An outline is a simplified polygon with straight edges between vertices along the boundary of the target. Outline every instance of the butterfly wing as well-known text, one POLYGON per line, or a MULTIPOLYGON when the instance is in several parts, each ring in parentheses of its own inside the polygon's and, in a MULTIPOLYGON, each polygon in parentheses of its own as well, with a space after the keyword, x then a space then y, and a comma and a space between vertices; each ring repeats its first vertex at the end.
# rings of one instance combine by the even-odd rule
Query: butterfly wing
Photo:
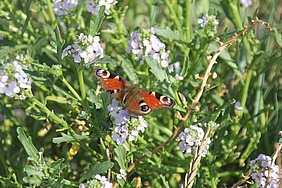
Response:
POLYGON ((161 94, 156 92, 145 90, 141 90, 141 95, 145 103, 153 110, 158 110, 164 108, 173 108, 174 104, 175 104, 173 100, 172 99, 161 94))
POLYGON ((134 100, 130 98, 128 99, 127 103, 125 103, 126 108, 132 113, 136 115, 146 115, 150 113, 155 110, 158 110, 164 108, 172 108, 174 105, 175 104, 173 100, 159 93, 142 89, 143 90, 139 90, 139 92, 134 95, 134 100))
POLYGON ((121 77, 117 75, 116 74, 103 69, 95 69, 94 71, 94 75, 100 80, 102 87, 111 93, 116 98, 123 100, 124 94, 123 90, 131 85, 130 83, 129 83, 121 77))

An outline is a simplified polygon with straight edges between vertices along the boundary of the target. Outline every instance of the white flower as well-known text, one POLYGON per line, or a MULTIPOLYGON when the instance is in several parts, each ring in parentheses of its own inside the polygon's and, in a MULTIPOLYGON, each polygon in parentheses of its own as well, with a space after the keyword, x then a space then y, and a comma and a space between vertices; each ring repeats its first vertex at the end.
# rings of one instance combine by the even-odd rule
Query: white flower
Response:
POLYGON ((240 3, 245 7, 243 8, 247 8, 251 6, 252 4, 252 0, 240 0, 240 3))
POLYGON ((149 55, 147 54, 151 53, 152 50, 154 50, 154 52, 158 52, 163 49, 165 48, 165 44, 160 41, 155 35, 151 35, 150 40, 150 41, 146 39, 143 40, 143 43, 146 48, 145 51, 145 55, 149 55))
POLYGON ((138 127, 137 126, 137 130, 142 132, 143 134, 145 132, 145 128, 147 128, 148 124, 143 118, 142 116, 138 116, 138 117, 140 121, 140 123, 138 127))
POLYGON ((132 130, 129 136, 129 141, 131 141, 135 140, 138 135, 138 132, 140 131, 136 130, 132 130))
POLYGON ((81 54, 80 52, 80 57, 84 59, 84 63, 86 64, 90 61, 94 60, 95 56, 94 50, 93 46, 88 46, 85 52, 84 50, 81 54))
POLYGON ((127 174, 124 169, 120 169, 120 174, 117 175, 117 178, 120 179, 124 179, 125 178, 127 174))

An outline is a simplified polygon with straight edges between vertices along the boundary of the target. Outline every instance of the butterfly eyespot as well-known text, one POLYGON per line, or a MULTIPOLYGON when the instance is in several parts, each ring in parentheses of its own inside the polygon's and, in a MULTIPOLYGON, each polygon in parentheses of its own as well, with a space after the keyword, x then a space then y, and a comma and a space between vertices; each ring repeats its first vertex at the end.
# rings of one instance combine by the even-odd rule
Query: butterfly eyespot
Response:
POLYGON ((162 104, 169 106, 172 106, 174 103, 175 102, 171 99, 165 96, 160 96, 160 100, 162 104))
POLYGON ((151 108, 144 102, 141 102, 140 105, 140 110, 143 112, 150 113, 151 112, 151 108))
POLYGON ((101 69, 97 69, 96 71, 96 75, 100 77, 101 78, 106 79, 104 78, 109 78, 111 74, 109 71, 101 69))
POLYGON ((115 90, 108 90, 109 93, 112 94, 116 93, 120 91, 121 90, 117 89, 115 90))

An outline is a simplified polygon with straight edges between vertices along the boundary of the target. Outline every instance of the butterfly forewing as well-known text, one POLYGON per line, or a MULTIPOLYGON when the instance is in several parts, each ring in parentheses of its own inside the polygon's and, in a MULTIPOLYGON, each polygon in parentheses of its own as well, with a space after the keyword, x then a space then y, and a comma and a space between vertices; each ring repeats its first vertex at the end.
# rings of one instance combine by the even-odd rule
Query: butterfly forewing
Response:
POLYGON ((107 90, 117 90, 125 88, 131 85, 125 80, 121 77, 120 77, 114 73, 110 72, 106 70, 100 69, 95 69, 94 73, 97 78, 101 81, 102 85, 103 88, 107 90))
POLYGON ((156 92, 145 90, 144 89, 141 93, 142 97, 143 97, 144 101, 152 110, 156 110, 164 108, 172 108, 174 105, 174 101, 171 99, 163 95, 156 92))

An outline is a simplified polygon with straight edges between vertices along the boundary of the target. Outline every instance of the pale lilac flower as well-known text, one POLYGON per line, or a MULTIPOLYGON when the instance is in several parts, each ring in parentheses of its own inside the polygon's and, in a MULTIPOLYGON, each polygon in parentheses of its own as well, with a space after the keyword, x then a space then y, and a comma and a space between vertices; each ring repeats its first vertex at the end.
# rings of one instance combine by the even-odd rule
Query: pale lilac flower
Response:
POLYGON ((156 29, 152 27, 150 29, 150 33, 154 35, 155 33, 156 35, 156 29))
POLYGON ((92 0, 88 0, 88 4, 86 6, 87 11, 93 14, 93 15, 97 15, 100 9, 100 6, 97 4, 92 0))
POLYGON ((125 125, 121 126, 117 126, 115 129, 115 131, 116 133, 112 135, 112 139, 119 145, 124 144, 122 143, 126 142, 126 139, 128 135, 128 127, 125 125))
POLYGON ((203 17, 203 18, 198 19, 198 24, 200 24, 202 28, 203 27, 204 27, 209 24, 212 25, 218 25, 219 23, 217 19, 216 21, 216 17, 212 15, 210 16, 207 14, 206 13, 203 17))
POLYGON ((72 47, 73 46, 69 45, 63 50, 62 54, 62 58, 63 58, 70 54, 70 51, 72 47))
POLYGON ((208 24, 208 23, 207 19, 208 15, 207 13, 204 17, 203 15, 203 18, 198 19, 198 24, 202 25, 200 26, 202 27, 206 27, 204 26, 208 24))
POLYGON ((85 184, 81 184, 80 183, 79 188, 87 188, 87 185, 85 184))
POLYGON ((120 179, 125 179, 125 178, 127 174, 124 169, 120 169, 120 174, 117 174, 117 178, 120 179))
MULTIPOLYGON (((133 49, 138 49, 141 44, 142 46, 142 42, 140 45, 140 36, 138 32, 136 31, 135 31, 131 33, 131 37, 129 41, 128 42, 128 46, 126 50, 128 52, 129 52, 133 49)), ((136 54, 135 52, 134 54, 136 54)))
POLYGON ((22 100, 26 98, 26 97, 22 92, 21 94, 21 89, 31 89, 31 83, 32 81, 26 74, 23 70, 21 66, 17 61, 13 61, 12 63, 9 63, 4 66, 3 69, 0 69, 0 94, 4 94, 10 97, 11 97, 15 94, 19 94, 20 100, 22 100), (8 75, 5 74, 5 70, 7 74, 8 72, 8 75))
POLYGON ((55 14, 59 15, 57 16, 61 16, 65 14, 66 14, 66 12, 73 8, 78 4, 78 0, 53 0, 54 6, 54 10, 55 14))
POLYGON ((271 157, 263 154, 260 154, 255 160, 251 160, 250 163, 250 169, 249 171, 253 180, 262 187, 279 187, 279 170, 280 170, 278 165, 271 165, 272 159, 271 157), (268 183, 267 181, 268 179, 268 183), (267 182, 267 186, 266 184, 267 182))
POLYGON ((280 138, 278 144, 282 144, 282 138, 280 138))
POLYGON ((84 64, 85 66, 89 66, 89 63, 98 57, 103 57, 103 50, 100 43, 100 39, 98 36, 94 36, 94 37, 90 35, 86 36, 82 33, 81 33, 78 38, 77 41, 75 41, 73 45, 69 45, 64 49, 62 54, 62 58, 66 57, 67 55, 71 55, 76 63, 80 63, 82 59, 84 60, 84 64))
POLYGON ((241 102, 236 102, 235 105, 234 105, 236 109, 242 111, 243 109, 243 108, 240 103, 241 102))
MULTIPOLYGON (((191 125, 190 128, 185 128, 183 133, 182 131, 179 135, 180 136, 178 136, 181 141, 180 140, 179 147, 182 152, 183 152, 195 154, 196 150, 196 148, 200 146, 202 143, 204 135, 204 133, 203 129, 194 125, 191 125)), ((209 145, 211 142, 210 138, 207 138, 208 140, 207 144, 202 154, 201 155, 205 157, 208 151, 209 145)))

